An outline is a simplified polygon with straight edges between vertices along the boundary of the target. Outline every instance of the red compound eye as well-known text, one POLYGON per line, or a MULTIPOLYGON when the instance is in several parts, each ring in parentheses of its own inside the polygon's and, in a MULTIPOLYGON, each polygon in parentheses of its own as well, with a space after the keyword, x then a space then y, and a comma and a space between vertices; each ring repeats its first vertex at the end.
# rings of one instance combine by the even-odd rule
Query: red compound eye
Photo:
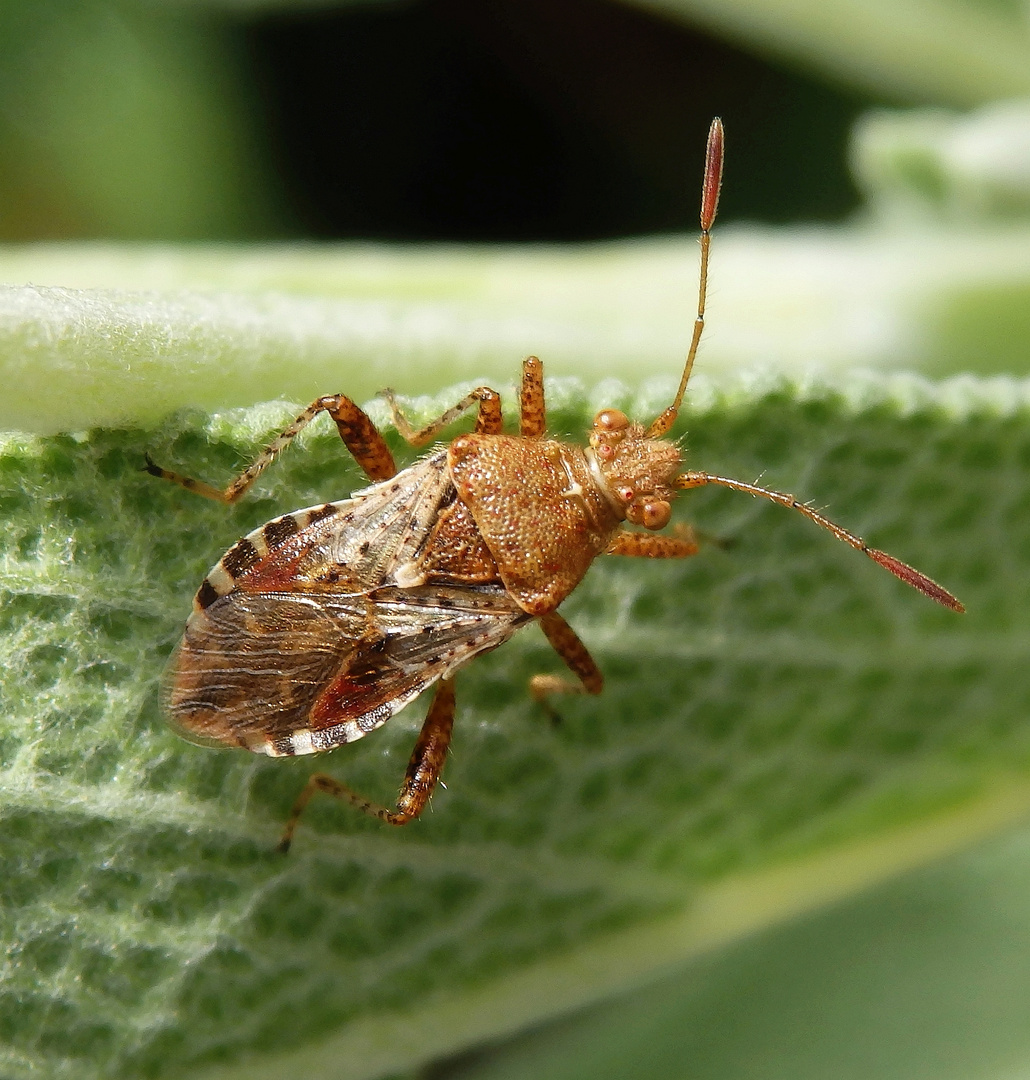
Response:
POLYGON ((669 503, 663 500, 645 502, 641 508, 640 523, 649 530, 659 530, 665 527, 669 522, 671 514, 671 507, 669 503))
POLYGON ((603 431, 614 432, 621 431, 628 427, 630 422, 627 416, 619 410, 611 409, 606 409, 597 414, 594 421, 594 427, 603 431))

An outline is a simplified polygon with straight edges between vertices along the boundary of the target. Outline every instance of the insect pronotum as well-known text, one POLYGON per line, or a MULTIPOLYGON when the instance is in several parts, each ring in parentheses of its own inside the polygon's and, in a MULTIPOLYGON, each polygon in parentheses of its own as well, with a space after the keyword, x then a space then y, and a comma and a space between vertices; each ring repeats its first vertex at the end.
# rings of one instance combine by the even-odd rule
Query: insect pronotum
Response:
POLYGON ((312 776, 295 803, 279 846, 287 851, 305 804, 320 790, 396 826, 418 818, 434 790, 446 758, 455 711, 454 673, 468 660, 501 644, 534 618, 576 680, 543 673, 530 679, 530 693, 545 706, 556 693, 601 693, 603 674, 558 609, 599 554, 664 559, 692 557, 699 547, 690 531, 654 536, 670 521, 670 501, 678 491, 718 484, 795 509, 938 603, 961 612, 959 600, 920 572, 865 542, 793 496, 701 470, 682 470, 680 449, 665 437, 678 415, 703 331, 711 228, 716 217, 723 163, 723 126, 716 118, 709 132, 701 202, 701 262, 697 314, 681 380, 672 403, 647 425, 632 422, 618 409, 604 409, 594 418, 587 448, 546 438, 543 365, 533 356, 523 362, 518 435, 503 435, 500 396, 481 386, 423 428, 414 431, 389 390, 382 391, 401 437, 419 447, 475 405, 475 428, 398 472, 386 443, 365 412, 343 394, 314 400, 224 491, 163 469, 147 459, 147 471, 210 498, 233 504, 318 413, 330 414, 344 443, 373 484, 345 499, 282 515, 243 538, 227 551, 200 585, 184 634, 166 674, 164 703, 171 722, 186 738, 207 745, 238 746, 276 757, 325 752, 374 731, 429 687, 436 687, 394 808, 378 805, 322 772, 312 776))

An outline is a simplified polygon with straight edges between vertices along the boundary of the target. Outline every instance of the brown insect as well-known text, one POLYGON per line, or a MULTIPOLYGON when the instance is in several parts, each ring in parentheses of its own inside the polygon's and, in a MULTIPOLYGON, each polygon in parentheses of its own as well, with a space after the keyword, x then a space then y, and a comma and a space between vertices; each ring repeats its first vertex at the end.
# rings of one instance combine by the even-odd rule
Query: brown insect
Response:
POLYGON ((343 394, 318 398, 224 490, 166 471, 147 459, 148 472, 225 503, 234 503, 312 418, 328 411, 346 446, 374 484, 345 499, 282 515, 249 534, 227 552, 200 585, 185 632, 166 673, 164 703, 172 723, 187 739, 207 745, 239 746, 275 757, 325 752, 373 732, 433 684, 436 688, 394 808, 377 805, 325 774, 313 774, 294 806, 280 846, 288 849, 301 812, 316 791, 325 791, 392 825, 404 825, 419 816, 434 790, 446 757, 455 712, 454 675, 470 658, 495 648, 534 618, 578 681, 538 674, 529 685, 538 702, 560 693, 601 693, 603 677, 590 654, 557 610, 598 555, 685 559, 699 550, 690 530, 661 537, 675 492, 715 483, 797 510, 937 602, 962 612, 960 601, 929 578, 843 529, 792 496, 707 472, 682 470, 678 446, 665 438, 678 415, 703 328, 711 227, 716 216, 723 162, 723 127, 716 118, 709 133, 701 206, 701 262, 698 310, 684 370, 673 403, 648 425, 633 423, 620 410, 604 409, 594 420, 587 448, 546 439, 543 370, 535 356, 522 364, 519 435, 503 435, 499 394, 480 386, 422 430, 413 430, 389 390, 383 392, 399 433, 414 447, 425 444, 468 409, 477 405, 475 428, 398 473, 386 443, 365 412, 343 394))

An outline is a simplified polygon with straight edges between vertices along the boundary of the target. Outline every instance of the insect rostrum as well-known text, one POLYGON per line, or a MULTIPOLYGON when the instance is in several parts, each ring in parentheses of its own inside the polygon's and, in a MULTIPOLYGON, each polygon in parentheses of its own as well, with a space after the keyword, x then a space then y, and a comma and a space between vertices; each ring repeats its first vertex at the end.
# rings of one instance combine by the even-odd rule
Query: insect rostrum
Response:
POLYGON ((665 437, 678 415, 703 328, 710 236, 717 209, 723 158, 723 125, 715 119, 709 135, 701 208, 701 265, 698 311, 683 373, 673 402, 648 425, 633 422, 619 410, 605 409, 595 417, 587 448, 546 438, 543 364, 533 356, 522 364, 519 435, 505 435, 499 394, 480 386, 422 430, 412 430, 390 391, 383 391, 400 435, 420 447, 475 405, 476 427, 398 473, 382 435, 362 409, 342 394, 318 398, 224 491, 148 463, 149 472, 224 503, 235 502, 305 425, 322 412, 330 413, 345 444, 374 484, 349 498, 285 514, 249 534, 228 551, 200 585, 185 632, 166 674, 164 703, 171 722, 186 737, 202 744, 239 746, 275 757, 327 751, 373 732, 430 686, 436 689, 394 808, 376 805, 325 774, 313 775, 294 806, 280 846, 288 849, 301 812, 314 793, 323 790, 393 825, 403 825, 421 814, 443 770, 455 712, 454 677, 459 666, 506 641, 519 627, 535 619, 576 679, 537 674, 529 684, 533 697, 546 706, 555 693, 601 693, 603 678, 592 657, 557 610, 598 555, 686 559, 699 548, 689 529, 656 536, 670 521, 670 503, 677 491, 715 484, 772 500, 799 511, 931 598, 959 612, 963 605, 919 571, 876 549, 787 494, 701 471, 683 471, 680 449, 665 437))

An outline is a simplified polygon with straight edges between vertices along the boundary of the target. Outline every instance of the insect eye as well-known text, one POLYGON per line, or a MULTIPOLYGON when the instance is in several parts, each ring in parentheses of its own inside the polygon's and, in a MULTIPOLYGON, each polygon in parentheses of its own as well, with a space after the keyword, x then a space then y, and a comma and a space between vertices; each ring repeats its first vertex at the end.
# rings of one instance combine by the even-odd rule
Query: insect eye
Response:
POLYGON ((622 411, 613 409, 606 409, 597 414, 594 421, 594 427, 605 431, 612 432, 622 431, 629 426, 629 419, 622 411))
POLYGON ((659 530, 665 527, 669 522, 671 514, 671 507, 669 503, 663 500, 645 502, 641 510, 641 525, 650 530, 659 530))

